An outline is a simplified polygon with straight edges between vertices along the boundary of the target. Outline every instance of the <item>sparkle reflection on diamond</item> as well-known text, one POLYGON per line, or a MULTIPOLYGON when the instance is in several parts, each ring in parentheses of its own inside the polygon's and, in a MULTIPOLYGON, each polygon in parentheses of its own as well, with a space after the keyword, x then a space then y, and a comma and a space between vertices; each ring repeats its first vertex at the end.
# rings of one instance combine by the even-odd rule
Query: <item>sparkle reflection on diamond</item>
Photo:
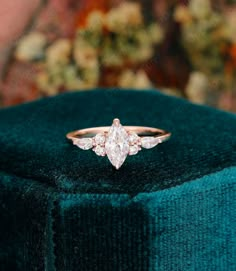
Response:
POLYGON ((124 162, 129 152, 129 136, 127 132, 124 128, 120 123, 121 122, 117 119, 116 118, 113 122, 113 123, 108 132, 105 145, 106 155, 107 153, 108 158, 112 164, 116 169, 120 168, 124 162))
POLYGON ((99 145, 98 145, 93 149, 95 153, 99 156, 105 156, 106 152, 105 153, 105 148, 99 145))
POLYGON ((103 145, 105 142, 105 135, 102 133, 97 134, 94 138, 95 142, 95 143, 99 145, 103 145))

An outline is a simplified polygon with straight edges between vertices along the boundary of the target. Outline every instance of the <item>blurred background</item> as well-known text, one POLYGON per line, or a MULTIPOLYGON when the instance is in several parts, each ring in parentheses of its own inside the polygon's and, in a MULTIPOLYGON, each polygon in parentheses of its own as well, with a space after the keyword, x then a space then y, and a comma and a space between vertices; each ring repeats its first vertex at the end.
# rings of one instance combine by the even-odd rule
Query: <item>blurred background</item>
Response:
POLYGON ((236 0, 139 0, 135 1, 109 0, 2 0, 0 7, 0 107, 9 106, 68 91, 74 91, 89 90, 98 87, 123 89, 127 88, 143 90, 153 88, 166 94, 178 96, 199 104, 205 104, 228 111, 236 112, 236 0))

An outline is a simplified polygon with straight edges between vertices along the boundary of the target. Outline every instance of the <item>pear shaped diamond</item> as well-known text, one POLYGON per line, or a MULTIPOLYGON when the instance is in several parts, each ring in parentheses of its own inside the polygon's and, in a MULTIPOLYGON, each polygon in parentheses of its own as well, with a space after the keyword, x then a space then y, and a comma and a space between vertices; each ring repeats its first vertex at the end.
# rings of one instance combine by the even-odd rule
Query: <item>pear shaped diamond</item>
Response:
POLYGON ((161 143, 160 139, 155 137, 143 137, 141 140, 141 144, 143 148, 148 149, 150 149, 156 146, 160 143, 161 143))
POLYGON ((84 150, 88 150, 92 148, 93 146, 93 142, 92 138, 77 138, 73 140, 73 144, 80 148, 84 150))
POLYGON ((105 145, 105 150, 109 160, 116 169, 120 168, 124 162, 129 152, 129 136, 127 132, 124 128, 120 123, 119 119, 114 119, 113 123, 108 132, 105 145))

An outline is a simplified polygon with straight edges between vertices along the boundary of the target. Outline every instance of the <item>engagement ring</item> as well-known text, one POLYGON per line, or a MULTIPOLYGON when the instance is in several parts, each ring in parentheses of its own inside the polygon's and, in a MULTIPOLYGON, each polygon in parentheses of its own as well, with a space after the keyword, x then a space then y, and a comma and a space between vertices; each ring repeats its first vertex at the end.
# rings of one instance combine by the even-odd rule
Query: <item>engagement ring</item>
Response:
POLYGON ((72 140, 73 144, 83 150, 87 150, 91 149, 99 156, 107 156, 112 165, 117 169, 121 167, 125 160, 128 155, 136 155, 142 148, 146 149, 150 149, 166 141, 171 137, 171 133, 157 128, 137 126, 122 126, 119 119, 114 119, 111 127, 98 127, 83 129, 71 132, 65 136, 70 140, 72 140))

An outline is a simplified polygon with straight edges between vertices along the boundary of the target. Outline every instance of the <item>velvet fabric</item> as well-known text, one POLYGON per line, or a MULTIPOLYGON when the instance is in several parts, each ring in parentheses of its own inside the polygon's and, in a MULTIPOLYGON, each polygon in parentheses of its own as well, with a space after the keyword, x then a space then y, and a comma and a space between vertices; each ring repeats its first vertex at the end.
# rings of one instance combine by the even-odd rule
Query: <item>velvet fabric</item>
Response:
POLYGON ((195 271, 232 271, 236 269, 236 116, 206 107, 194 105, 180 99, 163 95, 155 91, 138 92, 126 90, 95 90, 86 92, 66 94, 11 108, 0 110, 0 270, 32 271, 30 270, 67 271, 81 270, 86 271, 195 271), (88 127, 110 125, 114 117, 120 118, 122 124, 151 126, 166 129, 173 133, 171 140, 151 150, 143 150, 136 156, 129 156, 119 171, 115 170, 106 158, 97 157, 92 151, 83 151, 70 144, 64 136, 68 131, 88 127))

